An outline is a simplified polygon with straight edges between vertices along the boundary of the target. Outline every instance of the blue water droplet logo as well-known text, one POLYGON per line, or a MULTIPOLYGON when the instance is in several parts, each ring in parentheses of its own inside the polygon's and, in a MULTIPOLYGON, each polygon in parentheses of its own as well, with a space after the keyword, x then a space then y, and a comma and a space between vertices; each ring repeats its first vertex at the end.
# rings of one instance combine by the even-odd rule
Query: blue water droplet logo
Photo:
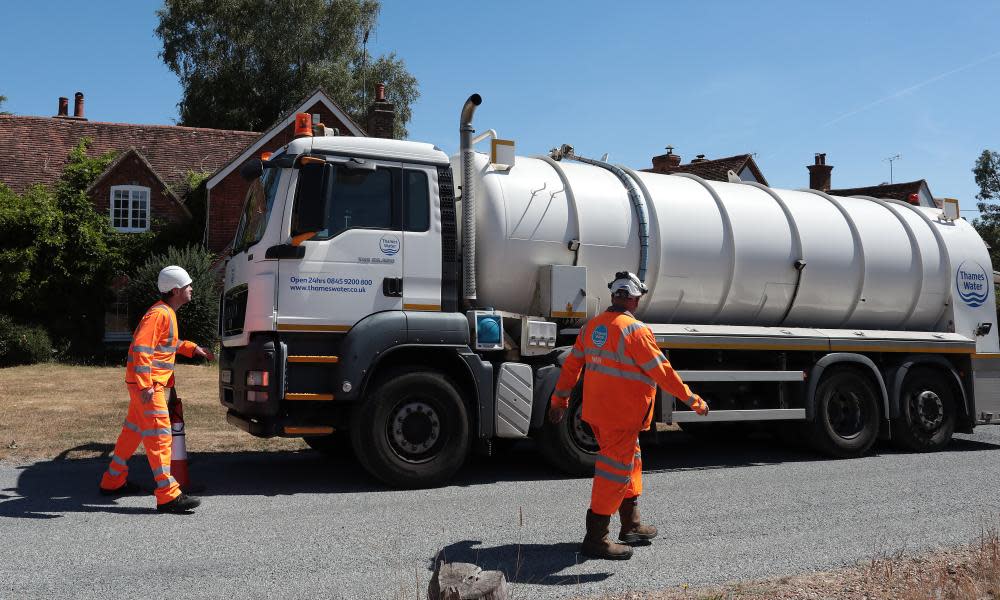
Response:
POLYGON ((603 347, 607 341, 608 335, 608 328, 604 325, 600 325, 595 328, 591 335, 591 339, 594 345, 598 347, 603 347))

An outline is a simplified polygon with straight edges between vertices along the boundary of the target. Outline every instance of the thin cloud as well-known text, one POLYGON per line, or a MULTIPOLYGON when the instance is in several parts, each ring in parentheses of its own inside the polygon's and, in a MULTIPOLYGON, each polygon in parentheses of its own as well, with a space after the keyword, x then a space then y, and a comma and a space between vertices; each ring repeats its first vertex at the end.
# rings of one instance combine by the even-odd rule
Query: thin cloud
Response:
POLYGON ((1000 56, 1000 51, 999 51, 965 65, 940 74, 914 85, 904 88, 852 111, 845 113, 822 125, 822 127, 827 127, 875 107, 889 101, 900 97, 947 77, 957 73, 971 68, 1000 56))

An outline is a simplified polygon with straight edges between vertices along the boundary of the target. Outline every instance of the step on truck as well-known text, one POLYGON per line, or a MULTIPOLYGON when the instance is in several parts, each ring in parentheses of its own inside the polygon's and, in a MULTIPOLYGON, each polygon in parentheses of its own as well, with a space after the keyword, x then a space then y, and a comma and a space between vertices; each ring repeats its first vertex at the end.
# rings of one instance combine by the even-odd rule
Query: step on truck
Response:
POLYGON ((541 157, 514 156, 513 142, 500 139, 492 128, 477 137, 471 123, 481 97, 473 94, 460 111, 460 153, 450 158, 433 144, 326 134, 300 114, 294 141, 241 167, 252 184, 225 269, 220 314, 220 398, 230 423, 258 437, 299 437, 323 452, 351 452, 372 475, 395 487, 442 485, 457 472, 472 451, 489 453, 500 441, 532 437, 551 464, 571 473, 587 473, 594 461, 595 439, 581 416, 579 385, 563 423, 547 424, 545 412, 562 363, 581 325, 610 304, 607 284, 619 270, 635 271, 649 288, 637 311, 673 365, 712 408, 708 418, 700 418, 671 396, 658 396, 654 420, 697 431, 753 422, 804 435, 819 451, 834 457, 859 457, 881 438, 913 451, 939 450, 957 433, 1000 422, 1000 371, 993 270, 985 243, 950 201, 942 211, 874 197, 838 197, 816 190, 778 190, 731 176, 729 182, 645 172, 578 155, 566 144, 541 157), (489 141, 489 153, 474 150, 489 141))

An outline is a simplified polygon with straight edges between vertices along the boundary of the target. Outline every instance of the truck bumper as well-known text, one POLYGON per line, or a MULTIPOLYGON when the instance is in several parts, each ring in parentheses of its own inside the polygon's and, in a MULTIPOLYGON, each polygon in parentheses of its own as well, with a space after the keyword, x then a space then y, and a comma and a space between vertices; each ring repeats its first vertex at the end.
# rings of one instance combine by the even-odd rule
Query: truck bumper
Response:
POLYGON ((220 375, 219 394, 221 404, 233 412, 245 417, 262 418, 273 417, 279 414, 280 404, 285 392, 285 368, 287 351, 286 346, 275 337, 267 335, 253 336, 246 346, 225 348, 221 350, 219 360, 220 375), (251 371, 267 372, 268 386, 247 386, 247 374, 251 371))

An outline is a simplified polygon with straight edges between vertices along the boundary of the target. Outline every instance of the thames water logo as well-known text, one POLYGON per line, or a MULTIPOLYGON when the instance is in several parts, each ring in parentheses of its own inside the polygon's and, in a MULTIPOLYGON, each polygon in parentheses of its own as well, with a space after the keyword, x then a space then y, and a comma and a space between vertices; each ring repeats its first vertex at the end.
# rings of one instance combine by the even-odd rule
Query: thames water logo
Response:
POLYGON ((974 308, 982 306, 988 297, 990 281, 984 268, 975 261, 964 261, 959 267, 956 274, 956 284, 958 295, 967 306, 974 308))
POLYGON ((605 325, 601 325, 596 327, 592 333, 591 338, 595 346, 599 347, 603 347, 607 341, 608 335, 608 330, 605 325))
POLYGON ((383 254, 388 256, 392 256, 398 253, 400 248, 400 242, 398 238, 392 237, 382 237, 379 242, 379 247, 383 254))

